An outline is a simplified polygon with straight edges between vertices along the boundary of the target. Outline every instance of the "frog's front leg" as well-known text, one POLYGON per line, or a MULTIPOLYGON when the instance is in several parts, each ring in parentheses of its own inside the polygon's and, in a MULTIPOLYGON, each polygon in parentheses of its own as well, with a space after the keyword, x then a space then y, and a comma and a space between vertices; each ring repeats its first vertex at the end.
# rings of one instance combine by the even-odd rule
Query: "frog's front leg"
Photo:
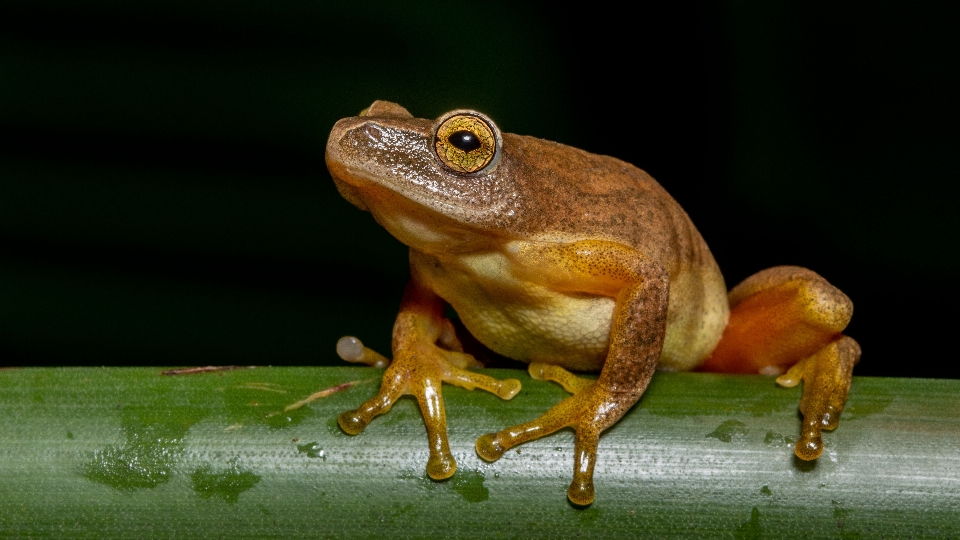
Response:
POLYGON ((394 327, 392 348, 394 357, 383 377, 379 394, 355 410, 343 412, 338 419, 341 428, 347 433, 353 435, 360 433, 375 416, 388 412, 400 395, 411 394, 416 398, 422 413, 427 432, 429 451, 427 474, 436 481, 448 478, 456 472, 456 463, 450 451, 447 437, 445 411, 441 388, 443 381, 471 390, 477 388, 493 393, 504 399, 511 399, 520 389, 520 383, 517 379, 499 380, 464 369, 480 366, 469 354, 463 353, 449 320, 443 317, 444 302, 431 291, 412 280, 406 289, 394 327))
POLYGON ((599 378, 595 381, 581 380, 558 367, 530 364, 532 377, 557 381, 573 394, 535 420, 481 436, 476 443, 477 454, 489 461, 497 460, 510 447, 547 435, 564 427, 573 427, 575 431, 574 476, 568 491, 570 501, 580 506, 592 504, 594 497, 593 474, 600 434, 619 420, 639 399, 653 376, 665 338, 669 287, 669 277, 663 268, 627 247, 609 242, 585 241, 562 246, 534 247, 516 255, 519 260, 528 259, 536 267, 546 270, 545 283, 559 290, 613 296, 616 300, 608 353, 599 378))

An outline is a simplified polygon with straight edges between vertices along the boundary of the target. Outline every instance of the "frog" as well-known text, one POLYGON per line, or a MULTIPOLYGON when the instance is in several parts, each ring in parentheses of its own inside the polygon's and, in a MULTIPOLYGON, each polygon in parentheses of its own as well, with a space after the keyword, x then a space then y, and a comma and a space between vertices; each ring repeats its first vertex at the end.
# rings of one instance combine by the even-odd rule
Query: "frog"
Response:
POLYGON ((409 276, 392 332, 392 358, 387 358, 347 335, 336 346, 341 359, 385 368, 378 394, 355 409, 341 413, 337 420, 344 433, 358 435, 377 416, 388 412, 400 396, 413 395, 422 413, 428 441, 427 476, 438 481, 450 478, 457 470, 447 436, 442 383, 486 391, 508 401, 522 389, 519 379, 497 379, 475 369, 484 366, 465 350, 447 311, 452 309, 468 333, 493 352, 527 364, 531 379, 555 382, 571 394, 537 418, 477 437, 474 451, 482 459, 492 463, 513 447, 570 427, 574 432, 574 468, 566 498, 577 507, 588 507, 595 500, 594 473, 600 437, 637 403, 658 370, 770 374, 782 388, 802 385, 799 407, 803 420, 793 453, 801 460, 814 461, 823 451, 822 432, 837 428, 861 349, 856 340, 843 334, 852 316, 853 304, 845 294, 810 269, 781 265, 755 273, 728 291, 715 259, 685 210, 648 173, 626 162, 539 138, 502 132, 489 116, 471 109, 452 110, 435 119, 416 118, 400 104, 377 100, 357 116, 341 119, 333 126, 325 150, 326 165, 340 194, 409 248, 409 276))

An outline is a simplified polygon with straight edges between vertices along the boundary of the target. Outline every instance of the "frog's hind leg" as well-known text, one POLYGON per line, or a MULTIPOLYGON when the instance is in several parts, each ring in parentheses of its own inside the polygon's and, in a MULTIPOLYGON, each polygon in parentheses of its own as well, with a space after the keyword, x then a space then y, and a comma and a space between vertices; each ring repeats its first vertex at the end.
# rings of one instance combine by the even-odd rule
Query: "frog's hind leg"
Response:
POLYGON ((795 450, 796 455, 803 460, 815 460, 822 453, 821 429, 831 430, 837 427, 850 385, 853 367, 860 358, 860 347, 853 339, 842 334, 852 316, 853 306, 849 298, 816 273, 800 267, 781 266, 768 269, 751 276, 730 291, 730 319, 719 344, 701 369, 710 371, 780 375, 777 383, 788 388, 804 382, 800 408, 805 420, 795 450))

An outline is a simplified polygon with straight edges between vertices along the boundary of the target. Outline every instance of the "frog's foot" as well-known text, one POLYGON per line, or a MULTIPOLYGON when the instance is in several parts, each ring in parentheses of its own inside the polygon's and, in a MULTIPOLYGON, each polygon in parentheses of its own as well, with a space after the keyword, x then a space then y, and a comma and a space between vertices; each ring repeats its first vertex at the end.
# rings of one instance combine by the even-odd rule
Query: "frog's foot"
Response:
POLYGON ((361 363, 366 364, 372 367, 383 368, 389 365, 389 359, 378 353, 364 346, 362 342, 357 338, 353 336, 343 336, 337 341, 336 348, 338 354, 342 360, 353 363, 361 363))
POLYGON ((541 363, 533 362, 528 367, 528 371, 531 377, 536 380, 542 380, 554 382, 559 384, 568 392, 572 394, 577 394, 589 386, 596 381, 589 379, 585 379, 577 376, 562 367, 541 363))
POLYGON ((789 369, 787 373, 777 378, 777 384, 790 388, 804 381, 800 409, 804 419, 800 438, 797 442, 795 452, 798 457, 805 460, 812 460, 819 457, 823 448, 821 429, 832 430, 838 426, 841 413, 846 401, 851 381, 852 369, 859 359, 861 352, 859 345, 850 337, 842 336, 813 355, 802 360, 789 369))
MULTIPOLYGON (((387 412, 401 395, 411 394, 417 399, 426 427, 430 454, 427 466, 427 475, 436 480, 446 479, 453 475, 456 469, 456 463, 449 449, 446 427, 445 409, 441 389, 442 381, 471 390, 477 387, 505 399, 511 399, 522 387, 517 379, 500 380, 464 369, 477 363, 471 356, 456 350, 449 350, 430 343, 419 343, 406 347, 391 363, 384 374, 379 394, 355 410, 344 412, 338 418, 339 425, 347 433, 353 435, 361 433, 374 417, 387 412)), ((441 334, 440 344, 451 345, 449 341, 445 343, 441 334)))
POLYGON ((536 420, 507 428, 498 432, 483 435, 476 441, 476 450, 479 456, 488 461, 495 461, 512 447, 550 434, 564 427, 575 427, 575 461, 573 481, 568 489, 568 498, 574 504, 585 507, 594 501, 593 474, 600 434, 605 429, 617 421, 629 408, 633 401, 624 407, 623 401, 613 399, 613 392, 594 381, 577 377, 563 368, 533 362, 528 369, 534 379, 555 381, 574 395, 562 401, 536 420))
POLYGON ((833 430, 838 424, 850 385, 853 367, 860 358, 860 348, 854 340, 841 334, 852 317, 853 305, 849 298, 817 274, 804 268, 783 266, 765 270, 750 277, 730 291, 730 319, 720 342, 702 368, 707 371, 776 374, 786 373, 776 380, 784 387, 796 386, 802 379, 804 386, 800 406, 804 419, 801 436, 795 448, 796 455, 803 460, 815 460, 822 452, 821 430, 833 430))

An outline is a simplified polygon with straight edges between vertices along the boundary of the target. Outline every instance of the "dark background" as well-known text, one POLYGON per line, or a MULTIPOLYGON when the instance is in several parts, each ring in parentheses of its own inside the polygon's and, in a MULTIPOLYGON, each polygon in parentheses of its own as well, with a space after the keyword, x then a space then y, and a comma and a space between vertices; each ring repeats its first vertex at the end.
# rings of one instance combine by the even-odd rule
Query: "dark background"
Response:
POLYGON ((323 163, 323 147, 332 124, 381 98, 399 102, 418 116, 432 118, 452 108, 476 108, 492 116, 504 131, 533 135, 624 159, 652 173, 684 206, 711 247, 730 285, 769 265, 796 264, 813 268, 847 293, 857 306, 849 332, 865 350, 856 372, 863 375, 960 377, 954 353, 942 346, 956 332, 960 227, 957 167, 958 7, 879 2, 848 5, 802 2, 643 4, 626 14, 588 2, 572 11, 552 3, 340 2, 52 2, 7 0, 0 9, 0 365, 337 364, 334 340, 349 332, 384 352, 407 272, 405 250, 371 219, 339 198, 323 163))

